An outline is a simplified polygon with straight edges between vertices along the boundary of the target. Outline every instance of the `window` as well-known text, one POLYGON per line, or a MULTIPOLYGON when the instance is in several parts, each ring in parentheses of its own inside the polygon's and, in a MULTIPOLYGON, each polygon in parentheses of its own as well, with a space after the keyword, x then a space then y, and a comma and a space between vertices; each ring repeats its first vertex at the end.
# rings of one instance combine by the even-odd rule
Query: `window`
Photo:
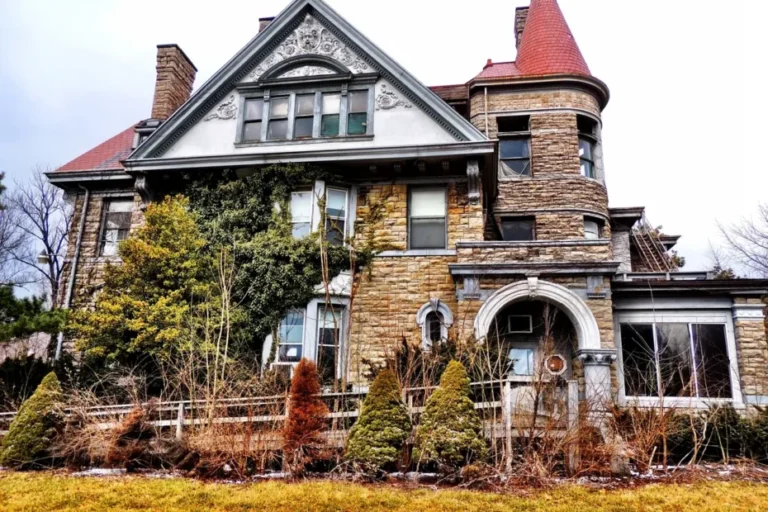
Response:
POLYGON ((453 324, 453 315, 449 307, 440 300, 435 299, 429 301, 420 308, 416 316, 417 325, 422 329, 422 350, 428 352, 435 343, 439 343, 448 339, 449 329, 453 324))
POLYGON ((243 133, 243 140, 248 141, 257 141, 261 140, 263 113, 264 101, 260 97, 259 99, 247 100, 245 104, 244 124, 243 133))
POLYGON ((579 150, 581 175, 590 178, 595 178, 595 163, 594 152, 597 139, 597 123, 592 119, 582 116, 578 116, 579 144, 579 150))
POLYGON ((320 306, 319 309, 318 327, 317 366, 322 385, 331 385, 337 377, 338 359, 341 348, 342 316, 342 311, 339 307, 325 306, 320 306))
POLYGON ((341 94, 322 94, 321 137, 331 137, 339 135, 340 123, 340 118, 341 94))
POLYGON ((500 143, 499 147, 500 155, 500 169, 502 178, 508 177, 531 176, 530 155, 530 116, 525 116, 497 117, 500 143))
POLYGON ((310 234, 311 230, 312 196, 312 191, 298 191, 291 194, 291 200, 292 230, 294 238, 303 238, 310 234))
POLYGON ((525 348, 515 347, 510 350, 508 354, 509 363, 511 364, 511 374, 518 376, 533 376, 535 372, 535 349, 531 348, 525 348))
POLYGON ((585 231, 585 239, 590 240, 596 240, 602 238, 603 222, 599 220, 587 217, 584 221, 585 231))
POLYGON ((304 311, 297 310, 289 313, 283 320, 280 327, 280 336, 279 343, 278 362, 285 363, 296 363, 300 361, 303 355, 304 322, 305 318, 304 311))
POLYGON ((442 331, 442 323, 443 325, 442 315, 436 312, 429 312, 426 318, 426 333, 430 346, 443 340, 442 331))
POLYGON ((532 316, 530 315, 510 315, 508 318, 508 334, 523 333, 533 333, 532 316))
POLYGON ((270 106, 269 121, 267 133, 267 140, 282 140, 288 138, 288 128, 289 106, 290 98, 286 97, 274 98, 270 101, 270 106))
POLYGON ((682 323, 654 323, 620 324, 625 392, 627 396, 648 397, 674 397, 731 398, 730 363, 727 350, 725 324, 698 324, 682 323))
POLYGON ((313 93, 308 95, 297 95, 296 98, 294 132, 294 138, 298 139, 311 138, 314 132, 314 117, 315 103, 316 99, 313 93))
POLYGON ((505 241, 531 241, 535 240, 535 218, 529 217, 513 217, 511 218, 502 218, 500 223, 502 238, 505 241))
POLYGON ((328 188, 326 195, 326 223, 325 227, 326 233, 326 239, 331 245, 340 246, 344 244, 346 236, 346 221, 348 196, 347 191, 342 189, 328 188))
POLYGON ((410 249, 444 249, 446 245, 446 188, 410 188, 409 216, 410 249))
POLYGON ((367 133, 368 115, 368 91, 354 91, 349 93, 349 99, 347 133, 350 135, 363 135, 367 133))
POLYGON ((119 243, 127 238, 130 232, 133 203, 133 199, 117 199, 106 201, 102 223, 102 232, 99 252, 100 256, 112 256, 117 255, 119 243))

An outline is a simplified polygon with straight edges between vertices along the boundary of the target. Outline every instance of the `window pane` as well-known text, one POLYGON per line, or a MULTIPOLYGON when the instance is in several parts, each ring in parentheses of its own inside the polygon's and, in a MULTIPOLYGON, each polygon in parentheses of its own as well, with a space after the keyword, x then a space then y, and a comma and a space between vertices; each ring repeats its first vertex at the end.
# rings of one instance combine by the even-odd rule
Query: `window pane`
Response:
POLYGON ((246 141, 257 141, 261 140, 262 123, 260 121, 256 122, 250 122, 245 124, 244 139, 246 141))
POLYGON ((501 159, 516 158, 526 158, 530 157, 528 140, 526 137, 521 139, 508 139, 500 141, 500 155, 501 159))
POLYGON ((344 244, 345 236, 345 220, 326 218, 326 240, 332 245, 337 246, 341 246, 344 244))
POLYGON ((326 137, 330 137, 339 135, 339 129, 340 115, 323 115, 321 122, 321 136, 326 137))
POLYGON ((268 128, 268 134, 267 136, 268 140, 276 140, 288 138, 287 137, 288 120, 277 120, 275 121, 270 121, 268 128))
POLYGON ((130 228, 131 222, 131 212, 111 212, 107 214, 105 220, 107 230, 116 229, 122 229, 126 230, 130 228))
POLYGON ((428 314, 426 319, 428 332, 428 337, 429 341, 433 343, 439 343, 442 339, 442 318, 438 313, 432 312, 428 314))
POLYGON ((303 344, 303 335, 304 313, 303 311, 295 311, 288 313, 281 323, 280 336, 280 344, 303 344))
POLYGON ((444 219, 420 219, 416 218, 411 220, 411 235, 410 240, 412 249, 441 249, 445 248, 446 240, 446 225, 444 219))
POLYGON ((594 178, 594 171, 592 162, 582 159, 581 162, 581 175, 590 178, 594 178))
POLYGON ((325 386, 331 386, 336 377, 336 360, 336 348, 332 346, 319 346, 318 350, 317 367, 321 384, 325 386))
POLYGON ((725 325, 705 324, 694 324, 692 328, 694 337, 695 359, 697 374, 699 396, 713 398, 731 398, 732 394, 730 378, 730 362, 728 356, 725 329, 725 325))
POLYGON ((289 98, 275 98, 271 100, 270 115, 270 119, 281 118, 287 118, 289 110, 289 98))
POLYGON ((349 92, 349 112, 353 112, 357 113, 362 112, 367 112, 368 108, 368 91, 359 91, 357 92, 349 92))
POLYGON ((504 160, 501 162, 502 166, 502 175, 506 177, 525 176, 530 176, 530 160, 526 159, 519 159, 517 160, 504 160))
POLYGON ((508 357, 512 366, 512 374, 520 376, 533 376, 535 367, 534 362, 535 353, 534 349, 526 348, 512 348, 509 352, 508 357))
POLYGON ((317 364, 321 379, 322 384, 326 385, 330 385, 336 377, 338 347, 340 346, 341 342, 340 336, 341 332, 341 309, 333 310, 329 308, 320 310, 320 317, 318 320, 318 347, 317 364))
POLYGON ((315 95, 300 95, 296 97, 296 116, 312 116, 314 113, 315 95))
POLYGON ((504 241, 530 241, 534 240, 534 220, 528 219, 506 219, 501 221, 502 237, 504 241))
POLYGON ((340 111, 341 94, 324 94, 322 98, 322 114, 338 114, 340 111))
POLYGON ((279 349, 279 361, 282 362, 291 362, 289 363, 298 362, 301 360, 303 351, 303 346, 301 345, 284 344, 281 342, 279 349))
POLYGON ((693 379, 690 337, 688 323, 665 323, 657 324, 658 362, 660 373, 662 393, 667 397, 696 396, 695 384, 693 379))
POLYGON ((510 315, 508 318, 508 333, 532 333, 532 317, 528 315, 510 315))
POLYGON ((410 215, 412 218, 423 217, 445 217, 446 213, 446 194, 445 189, 411 189, 411 194, 410 215))
POLYGON ((593 159, 593 144, 590 140, 581 138, 579 141, 579 153, 580 157, 592 161, 593 159))
POLYGON ((107 211, 111 213, 116 212, 132 212, 133 208, 133 201, 128 199, 124 200, 112 200, 108 202, 107 211))
POLYGON ((349 135, 363 135, 367 133, 367 113, 354 113, 349 115, 348 126, 347 131, 349 135))
POLYGON ((591 240, 600 238, 600 229, 599 225, 596 221, 592 221, 586 220, 585 223, 585 238, 591 240))
POLYGON ((294 238, 299 239, 303 238, 309 235, 311 231, 311 223, 293 223, 292 230, 292 234, 294 238))
POLYGON ((621 324, 621 338, 623 363, 624 383, 626 396, 658 396, 658 387, 654 349, 653 324, 621 324))
POLYGON ((311 138, 313 135, 313 126, 314 120, 311 116, 307 118, 298 118, 295 120, 294 133, 295 138, 311 138))
POLYGON ((264 103, 262 99, 256 100, 250 100, 246 102, 245 120, 261 120, 263 117, 263 105, 264 103))
POLYGON ((333 189, 328 189, 326 201, 326 214, 333 217, 345 217, 346 215, 347 192, 343 190, 333 189))
POLYGON ((301 191, 291 193, 291 213, 293 222, 297 223, 306 222, 310 222, 311 216, 311 207, 312 191, 301 191))

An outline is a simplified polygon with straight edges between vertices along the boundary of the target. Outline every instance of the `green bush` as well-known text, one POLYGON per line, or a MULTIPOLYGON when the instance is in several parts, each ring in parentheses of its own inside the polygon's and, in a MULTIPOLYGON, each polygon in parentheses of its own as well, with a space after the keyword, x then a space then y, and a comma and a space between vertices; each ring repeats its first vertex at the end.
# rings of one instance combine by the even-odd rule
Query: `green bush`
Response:
POLYGON ((361 414, 351 431, 347 448, 347 459, 360 465, 367 470, 379 470, 396 463, 404 443, 411 431, 411 420, 401 397, 399 385, 392 370, 383 370, 376 377, 363 404, 361 414))
POLYGON ((49 450, 61 421, 59 409, 59 403, 61 399, 61 387, 55 374, 51 372, 43 380, 35 392, 22 406, 17 416, 11 424, 7 435, 3 438, 0 450, 0 466, 17 467, 29 466, 47 458, 49 450))
POLYGON ((456 361, 451 361, 442 376, 439 388, 429 397, 417 432, 416 447, 413 458, 418 462, 435 462, 443 471, 454 471, 462 466, 477 460, 483 460, 487 453, 487 446, 483 435, 482 423, 474 408, 474 404, 470 397, 470 380, 463 365, 456 361))

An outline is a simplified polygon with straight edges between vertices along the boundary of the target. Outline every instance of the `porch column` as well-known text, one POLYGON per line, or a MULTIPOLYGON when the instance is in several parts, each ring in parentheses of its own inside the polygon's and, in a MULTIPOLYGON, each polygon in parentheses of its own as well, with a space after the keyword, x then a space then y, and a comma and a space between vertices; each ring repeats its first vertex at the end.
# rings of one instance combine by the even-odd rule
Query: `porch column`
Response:
POLYGON ((585 399, 589 409, 590 417, 596 420, 596 426, 603 424, 605 414, 613 402, 612 393, 611 367, 616 358, 616 352, 612 349, 579 349, 576 354, 577 358, 583 363, 585 384, 585 399))

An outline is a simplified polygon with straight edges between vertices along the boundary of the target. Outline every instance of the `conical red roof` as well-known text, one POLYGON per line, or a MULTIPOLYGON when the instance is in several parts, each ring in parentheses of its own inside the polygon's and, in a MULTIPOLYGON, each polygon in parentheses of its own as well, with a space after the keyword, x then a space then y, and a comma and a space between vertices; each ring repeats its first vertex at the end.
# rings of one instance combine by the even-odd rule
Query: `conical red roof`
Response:
POLYGON ((521 75, 529 76, 570 74, 591 76, 588 66, 579 48, 556 0, 532 0, 530 6, 527 20, 515 64, 521 75))

